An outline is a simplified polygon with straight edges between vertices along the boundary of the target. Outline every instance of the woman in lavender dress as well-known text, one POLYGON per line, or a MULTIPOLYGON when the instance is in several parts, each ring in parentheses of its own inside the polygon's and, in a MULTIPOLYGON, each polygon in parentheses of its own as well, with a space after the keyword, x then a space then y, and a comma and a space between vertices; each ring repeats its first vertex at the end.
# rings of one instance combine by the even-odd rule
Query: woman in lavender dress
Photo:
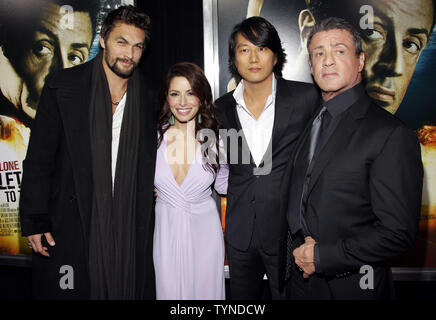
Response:
POLYGON ((212 186, 219 194, 225 194, 227 190, 228 167, 219 163, 219 157, 216 151, 219 150, 218 129, 210 86, 202 71, 197 65, 190 63, 177 63, 170 68, 161 92, 163 107, 158 120, 158 147, 156 164, 155 187, 157 192, 156 205, 156 216, 153 253, 156 277, 156 299, 225 299, 224 268, 224 244, 221 224, 215 201, 212 197, 212 186), (206 135, 216 139, 205 139, 206 135))

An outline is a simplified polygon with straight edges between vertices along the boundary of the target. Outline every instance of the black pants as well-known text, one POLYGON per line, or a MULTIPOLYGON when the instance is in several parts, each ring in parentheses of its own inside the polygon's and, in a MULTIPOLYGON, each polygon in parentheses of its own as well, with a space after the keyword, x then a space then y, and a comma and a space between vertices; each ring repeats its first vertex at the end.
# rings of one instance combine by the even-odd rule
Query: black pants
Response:
POLYGON ((259 300, 262 296, 263 277, 266 273, 270 290, 272 299, 277 300, 281 300, 285 298, 285 293, 280 294, 278 288, 278 256, 268 254, 263 250, 259 239, 260 237, 256 225, 248 250, 244 251, 238 250, 227 243, 227 255, 229 263, 231 299, 236 300, 259 300))

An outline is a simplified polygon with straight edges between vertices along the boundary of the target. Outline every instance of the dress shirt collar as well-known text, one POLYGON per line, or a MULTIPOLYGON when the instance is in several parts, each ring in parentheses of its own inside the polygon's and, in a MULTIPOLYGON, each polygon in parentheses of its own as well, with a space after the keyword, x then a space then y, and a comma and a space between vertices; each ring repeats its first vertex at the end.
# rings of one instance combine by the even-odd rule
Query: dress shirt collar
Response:
MULTIPOLYGON (((245 111, 251 115, 251 112, 247 109, 243 95, 245 87, 244 86, 244 80, 242 79, 234 91, 233 96, 237 104, 237 107, 243 108, 245 111)), ((272 93, 268 97, 265 105, 264 110, 271 106, 274 103, 276 94, 277 80, 275 76, 276 75, 273 75, 272 84, 272 93)))
POLYGON ((332 117, 334 118, 341 114, 357 101, 365 92, 365 90, 361 82, 353 87, 345 91, 328 101, 322 103, 327 109, 332 117))

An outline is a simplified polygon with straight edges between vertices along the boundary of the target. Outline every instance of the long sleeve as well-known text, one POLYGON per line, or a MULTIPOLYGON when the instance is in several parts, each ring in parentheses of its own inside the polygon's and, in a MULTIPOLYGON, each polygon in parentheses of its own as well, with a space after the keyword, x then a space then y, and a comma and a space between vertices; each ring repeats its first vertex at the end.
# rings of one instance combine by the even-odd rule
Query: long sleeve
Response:
POLYGON ((217 173, 214 185, 214 187, 218 194, 222 195, 226 195, 227 193, 228 181, 229 169, 227 164, 222 164, 224 165, 220 165, 220 167, 217 173))
POLYGON ((55 168, 55 159, 61 133, 61 122, 56 103, 54 93, 47 84, 48 80, 42 92, 35 120, 33 124, 28 148, 26 157, 23 163, 23 176, 20 200, 20 216, 22 232, 23 236, 47 232, 51 231, 49 212, 49 200, 52 194, 52 181, 55 168))
POLYGON ((398 126, 387 140, 382 151, 372 164, 369 170, 368 183, 372 210, 377 219, 373 224, 358 234, 340 240, 335 244, 325 244, 319 243, 320 267, 327 275, 334 275, 340 272, 359 267, 365 264, 377 264, 403 253, 412 245, 417 233, 419 219, 422 190, 423 172, 419 144, 414 133, 404 127, 398 126))

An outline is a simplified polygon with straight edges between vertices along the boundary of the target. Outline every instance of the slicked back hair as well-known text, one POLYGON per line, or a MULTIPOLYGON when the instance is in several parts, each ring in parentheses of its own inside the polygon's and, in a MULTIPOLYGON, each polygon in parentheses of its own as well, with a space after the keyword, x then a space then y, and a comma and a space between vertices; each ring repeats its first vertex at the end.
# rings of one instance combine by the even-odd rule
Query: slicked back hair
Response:
POLYGON ((352 37, 356 56, 358 56, 363 52, 362 47, 362 42, 360 34, 357 29, 353 27, 350 23, 345 20, 341 18, 334 17, 330 17, 323 20, 318 23, 316 23, 308 37, 307 45, 307 49, 311 58, 311 54, 309 49, 313 36, 318 33, 323 31, 336 30, 335 29, 348 31, 352 37))

